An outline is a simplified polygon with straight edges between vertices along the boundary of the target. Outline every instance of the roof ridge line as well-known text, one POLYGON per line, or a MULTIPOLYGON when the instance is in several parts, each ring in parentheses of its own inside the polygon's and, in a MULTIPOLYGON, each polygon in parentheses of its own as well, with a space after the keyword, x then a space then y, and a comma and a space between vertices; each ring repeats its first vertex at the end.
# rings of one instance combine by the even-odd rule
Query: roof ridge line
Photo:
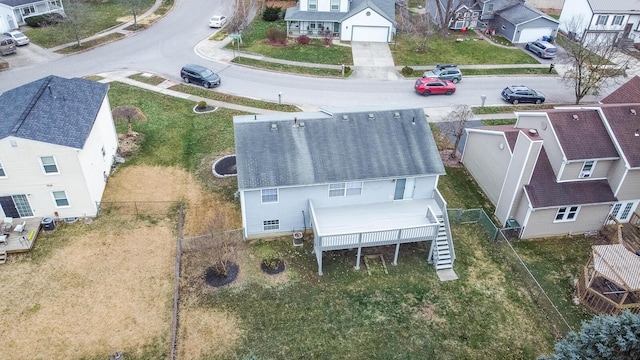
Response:
POLYGON ((48 76, 43 83, 36 94, 33 97, 20 117, 17 122, 12 129, 10 133, 13 134, 17 133, 17 132, 24 123, 27 117, 28 116, 46 88, 48 87, 52 79, 52 76, 48 76))

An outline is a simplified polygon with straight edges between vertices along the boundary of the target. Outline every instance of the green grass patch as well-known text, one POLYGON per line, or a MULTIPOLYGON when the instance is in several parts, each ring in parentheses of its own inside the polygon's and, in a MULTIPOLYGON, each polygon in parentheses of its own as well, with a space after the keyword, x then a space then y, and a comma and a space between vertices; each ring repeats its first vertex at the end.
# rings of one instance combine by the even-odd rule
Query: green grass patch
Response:
POLYGON ((168 88, 171 90, 177 91, 210 99, 225 102, 251 107, 277 111, 290 112, 296 112, 301 111, 297 106, 285 104, 280 104, 254 99, 247 98, 228 94, 184 84, 178 84, 168 88))
MULTIPOLYGON (((272 27, 279 28, 286 31, 286 25, 285 21, 267 22, 260 19, 255 19, 247 30, 242 33, 242 43, 239 50, 249 53, 259 54, 273 58, 293 61, 323 64, 333 64, 338 65, 345 64, 349 65, 353 63, 351 48, 349 47, 333 45, 331 46, 324 46, 321 40, 313 40, 309 45, 301 45, 296 43, 286 46, 273 46, 267 43, 266 36, 267 30, 272 27)), ((231 43, 226 48, 231 49, 231 43)))
POLYGON ((472 176, 468 173, 464 167, 446 167, 446 175, 439 178, 438 189, 446 200, 450 209, 459 208, 466 209, 483 208, 490 217, 494 211, 494 206, 485 195, 475 181, 472 176))
MULTIPOLYGON (((268 242, 271 251, 283 256, 291 280, 282 286, 268 286, 257 281, 233 288, 224 288, 204 295, 201 301, 203 307, 228 311, 240 320, 243 334, 239 348, 223 357, 229 359, 249 358, 270 359, 289 358, 362 359, 534 359, 538 354, 552 351, 553 339, 547 325, 523 289, 518 287, 505 267, 493 258, 480 229, 474 225, 454 226, 452 230, 459 249, 456 271, 460 278, 451 282, 440 282, 432 266, 427 264, 428 248, 425 244, 402 245, 397 266, 390 266, 394 247, 377 250, 384 255, 388 270, 386 275, 379 261, 370 261, 371 276, 367 272, 363 262, 359 271, 353 270, 356 251, 332 251, 324 254, 324 276, 317 276, 315 256, 306 248, 293 248, 289 240, 268 242)), ((264 253, 264 244, 257 244, 259 251, 264 253)))
MULTIPOLYGON (((264 69, 282 72, 291 73, 325 77, 338 77, 342 78, 342 70, 312 67, 282 64, 243 57, 237 57, 232 60, 233 63, 264 69)), ((353 71, 349 68, 348 72, 345 68, 345 77, 349 77, 353 71)))
POLYGON ((494 106, 484 106, 472 107, 473 113, 477 115, 480 114, 490 114, 511 113, 515 111, 539 110, 552 109, 559 104, 542 104, 538 105, 532 104, 534 105, 516 105, 494 106))
POLYGON ((485 41, 480 40, 476 41, 471 40, 476 36, 471 36, 469 41, 456 42, 456 38, 461 34, 453 34, 445 37, 437 36, 430 38, 427 44, 426 52, 420 53, 416 51, 416 41, 403 33, 396 36, 396 43, 390 46, 394 61, 397 66, 434 65, 438 63, 454 63, 467 65, 474 64, 534 64, 538 62, 530 56, 517 48, 509 49, 495 46, 485 41))
MULTIPOLYGON (((87 2, 83 3, 87 8, 87 19, 80 33, 80 38, 85 38, 122 23, 121 18, 130 14, 130 7, 123 3, 117 0, 108 0, 104 2, 87 2)), ((75 37, 65 24, 58 24, 58 25, 39 28, 32 28, 25 31, 25 33, 30 39, 34 43, 45 48, 49 48, 75 41, 75 37)), ((142 8, 140 12, 141 14, 153 5, 154 0, 142 0, 142 8)))
POLYGON ((103 44, 105 44, 117 39, 124 37, 124 35, 120 33, 112 33, 92 40, 86 41, 81 41, 81 45, 79 47, 77 44, 57 50, 56 52, 62 54, 70 54, 79 52, 87 50, 103 44))
POLYGON ((130 79, 149 84, 154 85, 158 85, 167 80, 162 77, 156 75, 148 74, 146 74, 151 76, 146 76, 143 74, 138 73, 130 76, 129 77, 130 79))
MULTIPOLYGON (((202 159, 212 154, 218 154, 234 147, 233 125, 232 120, 233 116, 244 114, 238 111, 222 108, 215 112, 204 114, 196 114, 192 111, 194 102, 161 94, 113 81, 110 85, 109 97, 112 108, 120 106, 132 106, 140 108, 147 118, 146 122, 137 122, 132 125, 134 131, 144 134, 145 140, 139 152, 123 165, 127 166, 141 164, 165 166, 178 166, 190 171, 196 170, 202 159)), ((126 133, 127 123, 120 123, 116 125, 118 133, 126 133)))
POLYGON ((482 120, 482 123, 486 126, 492 126, 509 125, 513 125, 515 124, 517 119, 513 118, 514 119, 488 119, 482 120))

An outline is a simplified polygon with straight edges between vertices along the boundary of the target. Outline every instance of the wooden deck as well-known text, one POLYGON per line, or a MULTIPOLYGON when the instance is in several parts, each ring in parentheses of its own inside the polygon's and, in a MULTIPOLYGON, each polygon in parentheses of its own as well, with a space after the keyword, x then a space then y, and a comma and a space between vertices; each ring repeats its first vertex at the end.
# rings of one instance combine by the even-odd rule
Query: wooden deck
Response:
POLYGON ((7 254, 25 252, 30 251, 32 248, 38 235, 41 225, 42 218, 40 216, 35 218, 28 218, 26 219, 22 218, 14 219, 13 224, 10 229, 3 231, 0 235, 8 235, 6 239, 6 243, 0 243, 0 251, 4 251, 7 254), (21 224, 24 220, 25 224, 24 230, 20 233, 14 231, 17 225, 21 224))
POLYGON ((620 223, 615 218, 610 215, 607 221, 607 225, 603 226, 601 232, 608 240, 612 244, 623 244, 630 251, 637 254, 640 253, 640 215, 634 211, 628 223, 620 223))

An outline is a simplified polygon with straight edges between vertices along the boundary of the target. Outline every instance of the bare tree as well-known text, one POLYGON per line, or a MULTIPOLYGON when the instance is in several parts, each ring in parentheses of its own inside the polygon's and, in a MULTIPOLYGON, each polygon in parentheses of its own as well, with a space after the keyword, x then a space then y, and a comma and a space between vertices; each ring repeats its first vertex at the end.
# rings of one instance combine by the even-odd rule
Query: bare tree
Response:
POLYGON ((237 248, 236 247, 238 240, 238 231, 230 231, 229 227, 229 223, 224 214, 217 213, 208 226, 208 230, 211 235, 211 240, 205 245, 208 255, 210 256, 211 266, 218 276, 222 277, 226 277, 231 263, 235 256, 237 248))
POLYGON ((425 14, 419 14, 401 13, 398 17, 399 28, 403 31, 408 34, 414 43, 416 51, 420 53, 426 52, 429 41, 436 32, 436 29, 431 19, 425 14))
POLYGON ((228 29, 232 33, 238 33, 247 28, 251 22, 257 8, 256 0, 235 0, 234 7, 234 14, 229 17, 227 24, 228 29))
POLYGON ((615 76, 624 74, 629 62, 628 58, 622 54, 617 47, 615 36, 606 32, 586 32, 581 30, 580 24, 585 23, 578 18, 573 18, 567 26, 567 31, 574 40, 570 39, 563 44, 571 68, 562 75, 562 79, 568 87, 573 88, 575 99, 575 104, 579 104, 584 97, 590 94, 598 95, 607 81, 615 76))
POLYGON ((76 40, 77 46, 81 46, 81 36, 87 25, 91 22, 93 15, 90 9, 83 0, 66 0, 64 5, 65 19, 64 25, 67 31, 71 32, 72 36, 76 40))
POLYGON ((439 26, 443 34, 446 34, 449 28, 451 21, 455 15, 455 12, 465 0, 428 0, 435 2, 436 11, 436 22, 439 26))
POLYGON ((453 110, 446 116, 446 123, 442 124, 441 129, 450 138, 454 138, 454 144, 452 153, 450 155, 451 158, 457 158, 457 149, 459 145, 467 124, 473 117, 473 113, 470 107, 465 104, 460 104, 455 106, 453 110))
POLYGON ((133 17, 134 22, 134 26, 137 27, 137 17, 140 12, 142 9, 144 4, 144 0, 119 0, 121 3, 129 8, 133 17))

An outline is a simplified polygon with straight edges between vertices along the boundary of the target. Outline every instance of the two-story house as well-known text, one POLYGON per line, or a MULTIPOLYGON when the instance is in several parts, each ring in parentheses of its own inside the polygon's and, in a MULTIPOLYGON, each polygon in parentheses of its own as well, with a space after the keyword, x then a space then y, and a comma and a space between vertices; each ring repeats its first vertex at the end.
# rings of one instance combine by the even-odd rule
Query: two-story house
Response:
POLYGON ((556 37, 559 24, 558 21, 534 8, 527 6, 523 0, 459 0, 451 2, 451 7, 447 0, 426 0, 427 12, 436 24, 442 24, 442 18, 448 19, 448 28, 458 30, 477 28, 481 28, 488 34, 499 34, 513 43, 524 43, 534 41, 546 37, 556 37))
POLYGON ((62 0, 0 0, 0 33, 16 29, 21 25, 25 25, 25 19, 30 17, 52 13, 57 13, 64 14, 64 9, 62 0))
POLYGON ((18 218, 41 217, 64 218, 95 216, 106 184, 118 143, 107 94, 108 85, 79 78, 67 79, 55 76, 49 76, 10 90, 0 95, 0 174, 0 216, 18 218))
POLYGON ((593 41, 614 41, 632 44, 640 42, 640 0, 609 1, 605 0, 565 0, 560 17, 560 29, 571 37, 582 40, 588 44, 593 41))
POLYGON ((429 259, 438 270, 451 268, 455 259, 446 210, 446 203, 437 189, 438 179, 445 171, 431 131, 422 109, 395 109, 367 107, 363 110, 322 109, 315 112, 307 112, 238 116, 234 117, 236 160, 244 236, 248 238, 283 235, 312 229, 319 274, 322 274, 322 252, 343 249, 359 249, 355 268, 359 267, 362 247, 395 245, 395 256, 391 264, 397 264, 400 244, 412 242, 431 242, 429 259))
POLYGON ((605 104, 598 106, 569 107, 544 111, 516 112, 517 121, 515 126, 485 127, 467 129, 467 137, 462 158, 463 163, 496 207, 495 216, 503 224, 514 218, 521 228, 520 237, 529 238, 567 234, 576 234, 599 230, 610 213, 621 222, 628 221, 640 200, 640 104, 605 104))
POLYGON ((300 0, 297 5, 286 10, 285 18, 289 37, 297 37, 301 35, 306 35, 310 37, 323 37, 328 36, 344 41, 387 42, 391 42, 395 33, 395 2, 391 0, 300 0))

